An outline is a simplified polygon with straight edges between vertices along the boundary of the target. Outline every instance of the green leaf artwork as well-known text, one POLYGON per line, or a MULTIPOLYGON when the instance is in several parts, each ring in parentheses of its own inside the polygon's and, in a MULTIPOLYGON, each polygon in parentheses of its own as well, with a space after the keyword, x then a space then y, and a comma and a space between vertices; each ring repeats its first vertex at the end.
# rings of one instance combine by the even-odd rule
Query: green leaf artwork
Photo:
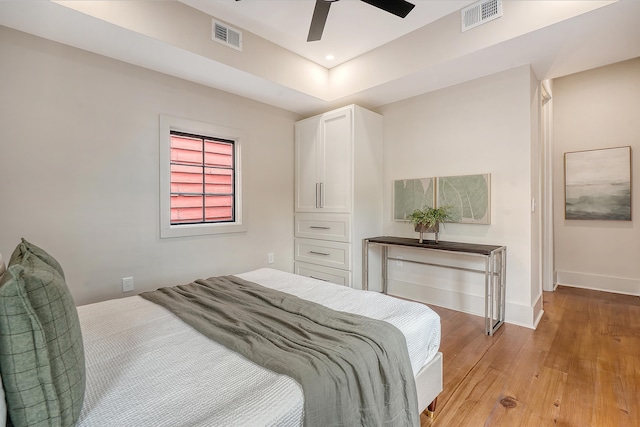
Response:
POLYGON ((450 222, 484 224, 490 224, 490 174, 475 175, 442 177, 438 177, 438 206, 451 206, 451 218, 450 222))
POLYGON ((425 207, 434 207, 435 197, 435 191, 434 186, 435 182, 435 178, 423 178, 421 179, 412 179, 398 180, 394 181, 394 219, 401 221, 408 221, 411 214, 415 209, 421 209, 425 207))

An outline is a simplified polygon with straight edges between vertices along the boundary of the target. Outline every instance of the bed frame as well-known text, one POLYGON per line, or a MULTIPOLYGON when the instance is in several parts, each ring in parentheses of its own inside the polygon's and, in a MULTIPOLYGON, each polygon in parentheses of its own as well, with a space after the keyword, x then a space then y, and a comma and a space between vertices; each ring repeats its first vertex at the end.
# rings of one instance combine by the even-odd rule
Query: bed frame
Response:
POLYGON ((424 411, 429 418, 434 418, 435 414, 437 397, 443 389, 443 364, 442 353, 438 352, 429 363, 424 366, 417 374, 415 378, 418 398, 418 408, 420 412, 424 411))

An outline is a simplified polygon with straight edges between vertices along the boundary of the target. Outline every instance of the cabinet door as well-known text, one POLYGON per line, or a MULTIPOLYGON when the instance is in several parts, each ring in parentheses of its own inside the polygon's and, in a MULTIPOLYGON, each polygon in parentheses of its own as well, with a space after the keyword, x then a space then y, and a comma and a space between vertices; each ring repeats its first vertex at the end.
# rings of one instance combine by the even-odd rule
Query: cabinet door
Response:
POLYGON ((320 140, 320 116, 297 122, 295 125, 295 210, 299 212, 311 212, 318 211, 319 201, 317 201, 319 178, 320 172, 318 168, 318 156, 320 140))
POLYGON ((320 194, 322 207, 321 212, 330 212, 347 213, 351 212, 352 188, 352 140, 353 136, 352 111, 349 107, 322 115, 321 124, 321 137, 320 152, 318 156, 319 162, 321 189, 320 194))

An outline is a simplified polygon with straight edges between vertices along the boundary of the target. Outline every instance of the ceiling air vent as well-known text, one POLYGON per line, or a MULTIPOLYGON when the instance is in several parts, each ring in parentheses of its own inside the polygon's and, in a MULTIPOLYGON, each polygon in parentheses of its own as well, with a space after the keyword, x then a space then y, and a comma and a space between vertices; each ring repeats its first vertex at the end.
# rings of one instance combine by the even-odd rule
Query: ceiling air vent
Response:
POLYGON ((502 16, 502 0, 481 0, 461 10, 462 28, 462 32, 463 32, 493 20, 502 16))
POLYGON ((220 22, 213 20, 212 23, 212 38, 213 40, 226 45, 242 52, 242 34, 241 32, 226 25, 220 22))

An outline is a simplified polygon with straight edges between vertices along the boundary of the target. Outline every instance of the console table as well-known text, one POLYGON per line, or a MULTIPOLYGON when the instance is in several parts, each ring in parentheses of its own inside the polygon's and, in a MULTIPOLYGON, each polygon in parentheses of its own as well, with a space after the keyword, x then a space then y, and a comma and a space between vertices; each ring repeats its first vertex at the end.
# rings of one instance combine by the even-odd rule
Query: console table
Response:
POLYGON ((505 313, 506 258, 506 246, 502 246, 454 242, 426 240, 421 243, 416 239, 386 236, 363 239, 362 273, 363 289, 368 290, 368 265, 369 245, 377 245, 382 246, 382 293, 387 293, 388 269, 388 261, 392 260, 448 268, 479 273, 483 273, 485 278, 485 331, 490 337, 504 323, 505 313), (388 247, 399 247, 419 249, 425 251, 435 251, 484 257, 484 270, 468 268, 433 262, 419 261, 388 257, 388 247))

